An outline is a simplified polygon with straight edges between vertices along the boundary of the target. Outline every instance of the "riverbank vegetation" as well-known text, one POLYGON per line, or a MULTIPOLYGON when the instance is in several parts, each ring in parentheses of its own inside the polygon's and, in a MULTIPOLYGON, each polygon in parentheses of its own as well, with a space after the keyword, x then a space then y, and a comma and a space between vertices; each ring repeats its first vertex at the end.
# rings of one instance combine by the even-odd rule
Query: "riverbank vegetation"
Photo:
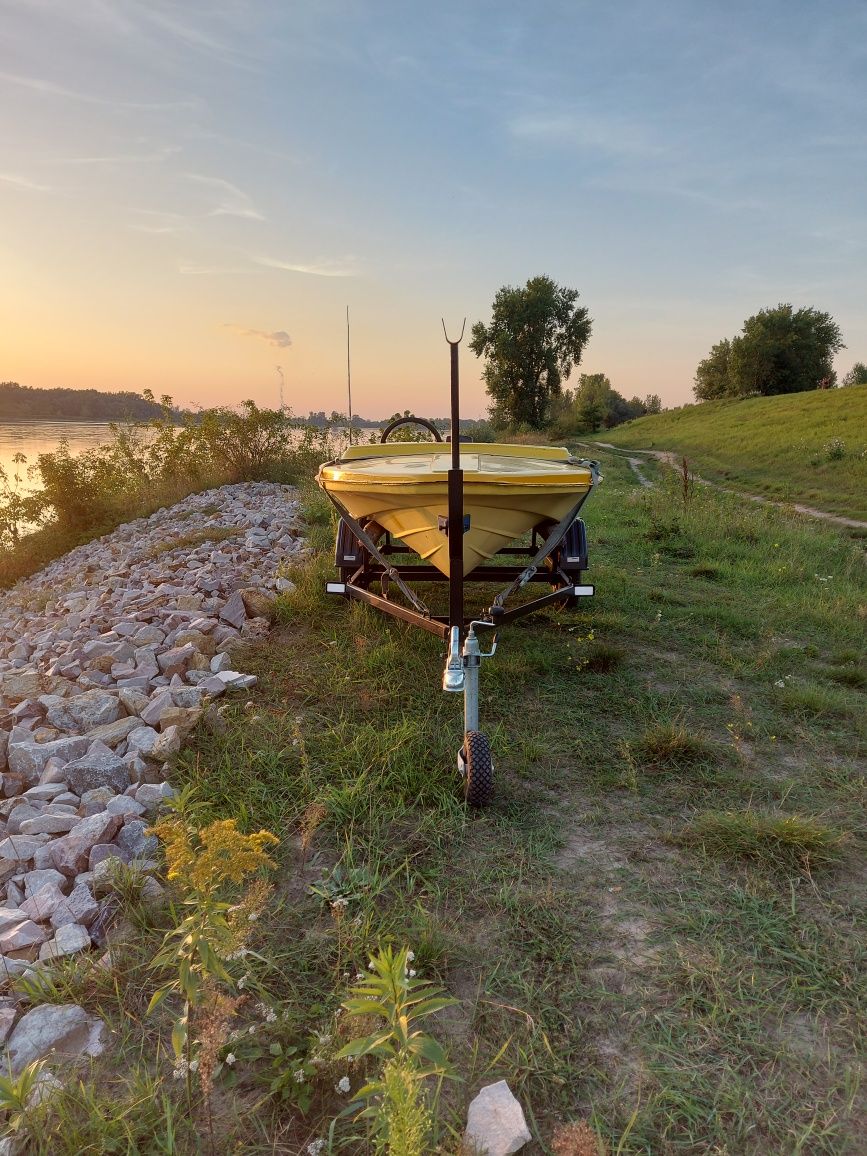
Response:
POLYGON ((866 1000, 861 868, 865 843, 864 587, 861 551, 840 532, 705 489, 682 491, 668 470, 648 464, 656 488, 642 491, 623 460, 612 454, 587 511, 595 599, 577 611, 549 611, 509 627, 482 675, 482 711, 496 751, 497 791, 489 811, 467 813, 453 768, 461 730, 460 701, 439 691, 442 645, 404 624, 324 594, 334 533, 330 511, 319 498, 307 503, 312 557, 291 574, 296 589, 279 600, 277 627, 243 655, 243 668, 259 674, 258 688, 210 715, 173 771, 182 795, 169 856, 225 838, 271 831, 269 891, 243 901, 252 876, 242 872, 217 902, 251 905, 243 942, 225 940, 216 960, 226 974, 206 977, 214 1014, 200 1018, 192 1049, 173 1050, 171 1036, 188 996, 171 992, 148 1014, 148 1003, 178 972, 164 945, 197 909, 184 871, 169 907, 149 908, 133 887, 119 888, 129 926, 116 935, 109 969, 80 960, 63 966, 55 990, 105 1017, 116 1031, 113 1051, 47 1104, 33 1150, 58 1156, 88 1151, 290 1153, 456 1153, 468 1102, 479 1086, 504 1077, 520 1098, 535 1138, 527 1153, 616 1152, 618 1156, 790 1152, 842 1155, 859 1151, 867 1120, 860 1075, 866 1000), (365 1049, 376 1024, 399 1053, 389 1018, 408 981, 426 980, 450 997, 422 1022, 423 1034, 439 1045, 415 1072, 365 1049))
MULTIPOLYGON (((78 544, 93 539, 127 521, 147 515, 194 492, 227 483, 263 480, 291 483, 311 479, 320 462, 329 457, 333 443, 330 427, 313 427, 297 421, 290 412, 261 409, 249 401, 237 409, 215 407, 179 424, 168 400, 155 421, 112 425, 112 439, 104 445, 73 455, 65 442, 53 453, 41 454, 29 469, 29 490, 0 471, 0 587, 8 586, 78 544)), ((18 468, 24 473, 28 463, 22 462, 18 468)))

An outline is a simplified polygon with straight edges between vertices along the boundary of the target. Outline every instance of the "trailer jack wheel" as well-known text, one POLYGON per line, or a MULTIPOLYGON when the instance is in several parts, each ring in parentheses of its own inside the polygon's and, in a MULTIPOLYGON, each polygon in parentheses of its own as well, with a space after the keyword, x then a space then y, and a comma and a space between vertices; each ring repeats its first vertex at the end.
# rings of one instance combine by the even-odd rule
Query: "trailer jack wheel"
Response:
POLYGON ((463 749, 459 752, 459 763, 465 779, 465 797, 468 805, 477 808, 487 807, 493 797, 494 779, 494 771, 490 747, 487 737, 480 731, 469 731, 465 733, 463 749))

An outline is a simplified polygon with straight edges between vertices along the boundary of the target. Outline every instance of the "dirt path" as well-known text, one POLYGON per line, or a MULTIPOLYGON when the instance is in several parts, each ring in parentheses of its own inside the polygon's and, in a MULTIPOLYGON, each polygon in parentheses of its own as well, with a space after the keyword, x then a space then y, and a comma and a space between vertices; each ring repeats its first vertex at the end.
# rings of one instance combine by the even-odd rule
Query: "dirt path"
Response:
MULTIPOLYGON (((701 477, 691 469, 691 475, 698 484, 760 504, 770 505, 782 509, 792 509, 801 514, 850 528, 859 529, 867 529, 867 522, 834 514, 798 503, 788 503, 774 500, 745 491, 722 486, 701 477)), ((662 462, 679 471, 682 456, 670 451, 644 450, 633 450, 632 453, 642 454, 662 462)), ((627 455, 627 460, 642 486, 649 487, 654 485, 641 472, 642 459, 627 455)), ((600 442, 582 443, 625 455, 626 451, 609 443, 600 442)))

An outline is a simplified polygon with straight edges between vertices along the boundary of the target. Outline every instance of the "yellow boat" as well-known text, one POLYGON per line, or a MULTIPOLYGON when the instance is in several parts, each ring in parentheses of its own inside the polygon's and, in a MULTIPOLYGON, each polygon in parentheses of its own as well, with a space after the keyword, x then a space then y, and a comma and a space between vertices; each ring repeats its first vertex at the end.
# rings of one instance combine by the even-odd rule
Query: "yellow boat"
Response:
MULTIPOLYGON (((499 552, 504 546, 535 528, 556 525, 587 496, 596 478, 594 464, 574 459, 566 448, 470 442, 460 444, 460 468, 463 473, 463 573, 467 574, 499 552)), ((444 443, 389 443, 348 447, 337 460, 322 465, 316 481, 338 506, 343 508, 375 539, 386 531, 448 577, 450 568, 447 528, 448 502, 448 472, 452 463, 452 447, 444 443)))

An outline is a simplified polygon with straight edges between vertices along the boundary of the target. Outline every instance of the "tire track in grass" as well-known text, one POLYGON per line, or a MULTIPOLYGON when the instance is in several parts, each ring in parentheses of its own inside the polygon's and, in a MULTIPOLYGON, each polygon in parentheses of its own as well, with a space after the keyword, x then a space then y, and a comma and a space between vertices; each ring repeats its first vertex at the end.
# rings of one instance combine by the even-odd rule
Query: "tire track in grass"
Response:
MULTIPOLYGON (((718 491, 751 501, 758 504, 769 505, 784 510, 793 510, 798 513, 848 528, 867 530, 867 522, 831 513, 798 503, 790 503, 773 500, 747 491, 725 487, 707 480, 691 470, 691 475, 697 483, 718 491)), ((620 448, 604 442, 592 443, 579 443, 591 448, 601 449, 627 457, 627 461, 643 487, 651 488, 655 485, 641 473, 642 460, 625 454, 620 448)), ((680 462, 684 456, 668 451, 646 450, 633 450, 632 453, 640 453, 663 463, 676 470, 681 469, 680 462)))

